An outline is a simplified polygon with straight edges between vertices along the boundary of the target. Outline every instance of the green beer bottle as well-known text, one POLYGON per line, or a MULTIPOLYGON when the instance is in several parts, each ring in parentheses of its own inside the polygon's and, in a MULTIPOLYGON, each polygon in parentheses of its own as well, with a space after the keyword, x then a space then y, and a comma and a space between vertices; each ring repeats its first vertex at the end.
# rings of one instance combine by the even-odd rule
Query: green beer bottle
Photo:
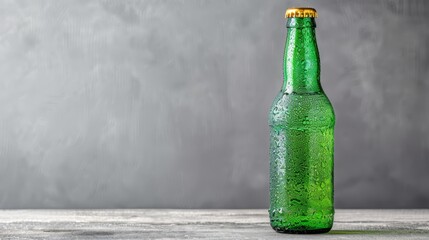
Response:
POLYGON ((272 228, 278 232, 291 233, 320 233, 327 232, 332 228, 334 212, 333 199, 333 168, 335 115, 331 104, 320 85, 320 63, 315 34, 315 25, 316 10, 309 8, 295 8, 286 10, 287 24, 287 35, 284 56, 284 82, 281 90, 275 99, 270 110, 269 118, 270 132, 270 205, 269 214, 272 228))

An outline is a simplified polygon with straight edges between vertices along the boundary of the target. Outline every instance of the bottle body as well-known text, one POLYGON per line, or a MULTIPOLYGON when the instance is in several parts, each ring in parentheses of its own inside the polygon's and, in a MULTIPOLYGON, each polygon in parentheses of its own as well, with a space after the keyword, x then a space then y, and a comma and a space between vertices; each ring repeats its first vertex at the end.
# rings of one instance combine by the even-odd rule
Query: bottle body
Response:
POLYGON ((333 223, 334 206, 333 201, 333 164, 334 130, 335 117, 330 103, 324 93, 318 93, 306 95, 294 94, 287 94, 281 91, 272 106, 270 117, 270 214, 271 225, 277 232, 306 233, 328 232, 331 228, 333 223))
POLYGON ((269 115, 270 135, 270 219, 272 228, 278 232, 297 233, 320 233, 329 231, 332 227, 334 211, 333 196, 333 177, 334 135, 335 115, 331 104, 320 85, 320 65, 314 29, 315 25, 314 19, 308 18, 293 18, 288 20, 288 32, 285 49, 284 70, 285 77, 283 87, 273 102, 269 115))

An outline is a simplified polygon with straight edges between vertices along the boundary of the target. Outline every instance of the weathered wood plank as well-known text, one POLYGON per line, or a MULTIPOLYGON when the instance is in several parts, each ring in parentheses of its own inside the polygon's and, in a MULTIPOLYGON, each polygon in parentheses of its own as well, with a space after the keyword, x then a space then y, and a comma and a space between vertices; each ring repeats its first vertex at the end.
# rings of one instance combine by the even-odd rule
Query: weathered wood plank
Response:
POLYGON ((317 235, 288 235, 275 233, 269 226, 267 210, 154 210, 133 210, 0 210, 0 239, 220 239, 350 239, 429 239, 429 210, 337 210, 334 227, 330 233, 317 235))

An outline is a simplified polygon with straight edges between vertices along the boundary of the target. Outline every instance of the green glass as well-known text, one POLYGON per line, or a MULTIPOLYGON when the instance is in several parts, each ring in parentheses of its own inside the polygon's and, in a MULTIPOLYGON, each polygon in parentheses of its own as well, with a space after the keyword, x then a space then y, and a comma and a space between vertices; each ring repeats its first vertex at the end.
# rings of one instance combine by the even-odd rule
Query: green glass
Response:
POLYGON ((332 227, 334 214, 333 195, 333 177, 334 135, 335 115, 331 104, 320 85, 320 62, 315 33, 316 24, 314 18, 308 17, 304 18, 288 18, 287 27, 287 36, 284 55, 284 83, 282 89, 273 102, 269 115, 270 135, 270 220, 272 228, 278 232, 293 233, 319 233, 328 232, 332 227))

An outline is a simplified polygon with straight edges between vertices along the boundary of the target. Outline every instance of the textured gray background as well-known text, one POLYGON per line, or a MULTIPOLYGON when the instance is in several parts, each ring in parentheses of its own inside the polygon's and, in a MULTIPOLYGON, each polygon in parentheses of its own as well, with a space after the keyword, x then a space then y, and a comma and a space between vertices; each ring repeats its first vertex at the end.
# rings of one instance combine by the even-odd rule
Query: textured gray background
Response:
POLYGON ((269 173, 267 112, 282 83, 282 57, 286 30, 283 15, 287 7, 308 5, 317 8, 319 13, 317 33, 322 62, 322 83, 335 108, 337 116, 335 165, 336 206, 342 208, 429 208, 429 1, 322 1, 198 0, 84 1, 0 0, 0 208, 103 208, 108 207, 267 208, 269 173))

